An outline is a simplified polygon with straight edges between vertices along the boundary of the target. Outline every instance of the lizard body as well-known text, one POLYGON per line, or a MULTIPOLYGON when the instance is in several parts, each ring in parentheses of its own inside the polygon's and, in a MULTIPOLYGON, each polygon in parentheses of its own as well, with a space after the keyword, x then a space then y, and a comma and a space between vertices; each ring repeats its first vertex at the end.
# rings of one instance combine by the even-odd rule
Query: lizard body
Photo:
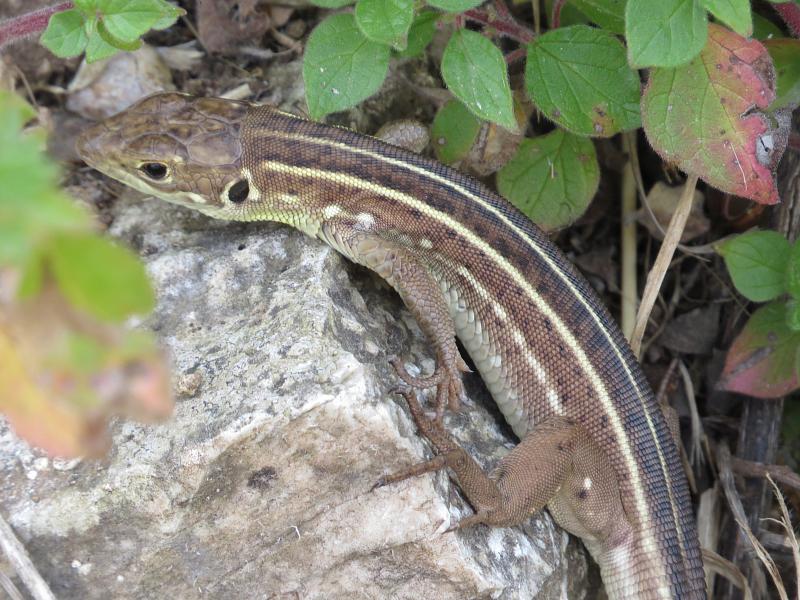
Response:
POLYGON ((537 227, 498 195, 454 169, 355 132, 308 121, 272 108, 247 103, 166 93, 154 96, 86 131, 77 142, 80 155, 93 167, 140 190, 219 218, 245 221, 268 220, 289 224, 321 240, 385 278, 399 293, 433 344, 438 366, 431 377, 412 377, 400 367, 399 376, 415 388, 436 387, 440 414, 445 404, 457 406, 464 366, 453 336, 460 338, 499 407, 521 441, 489 478, 432 423, 421 423, 414 398, 408 400, 422 430, 443 454, 430 468, 452 467, 477 513, 461 523, 516 524, 546 505, 562 527, 581 537, 597 562, 610 598, 695 599, 706 598, 703 569, 686 478, 669 426, 622 334, 586 281, 537 227))

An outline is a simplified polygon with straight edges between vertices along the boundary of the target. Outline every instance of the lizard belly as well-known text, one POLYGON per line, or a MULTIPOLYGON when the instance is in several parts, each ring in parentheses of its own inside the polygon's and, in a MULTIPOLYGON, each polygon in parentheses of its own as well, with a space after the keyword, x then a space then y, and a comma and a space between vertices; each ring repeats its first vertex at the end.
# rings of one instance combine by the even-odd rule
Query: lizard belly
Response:
POLYGON ((467 293, 451 282, 444 276, 434 273, 434 277, 438 280, 453 319, 457 336, 471 358, 493 399, 516 435, 521 439, 528 433, 533 422, 546 415, 531 415, 529 408, 531 404, 513 384, 515 379, 512 365, 498 341, 492 338, 489 328, 485 326, 481 311, 470 305, 467 293))

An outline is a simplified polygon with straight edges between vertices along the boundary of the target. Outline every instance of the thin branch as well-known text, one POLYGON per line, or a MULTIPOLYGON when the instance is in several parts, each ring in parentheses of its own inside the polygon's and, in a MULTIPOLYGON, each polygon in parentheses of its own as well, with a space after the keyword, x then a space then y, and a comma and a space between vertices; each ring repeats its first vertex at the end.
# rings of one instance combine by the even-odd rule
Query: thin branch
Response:
POLYGON ((794 37, 800 37, 800 6, 794 2, 786 2, 772 5, 776 11, 781 17, 794 37))
POLYGON ((658 255, 652 268, 648 274, 637 317, 637 321, 631 337, 631 346, 635 354, 639 357, 643 336, 651 313, 666 273, 682 234, 691 209, 694 192, 699 177, 690 175, 685 184, 684 189, 676 209, 672 217, 658 255))
POLYGON ((50 588, 38 572, 22 544, 0 514, 0 548, 5 554, 10 564, 29 591, 34 600, 56 600, 50 588))
POLYGON ((63 2, 58 4, 12 18, 0 23, 0 49, 2 49, 5 45, 16 42, 29 36, 38 34, 45 30, 50 18, 53 14, 73 8, 73 2, 63 2))
POLYGON ((523 44, 526 44, 533 40, 535 36, 533 31, 515 21, 513 18, 509 17, 504 18, 499 15, 490 15, 486 10, 480 9, 471 9, 461 14, 467 18, 476 22, 490 26, 502 35, 523 44))
POLYGON ((553 3, 552 12, 552 17, 550 27, 552 29, 556 29, 560 27, 560 19, 561 11, 567 0, 557 0, 553 3))

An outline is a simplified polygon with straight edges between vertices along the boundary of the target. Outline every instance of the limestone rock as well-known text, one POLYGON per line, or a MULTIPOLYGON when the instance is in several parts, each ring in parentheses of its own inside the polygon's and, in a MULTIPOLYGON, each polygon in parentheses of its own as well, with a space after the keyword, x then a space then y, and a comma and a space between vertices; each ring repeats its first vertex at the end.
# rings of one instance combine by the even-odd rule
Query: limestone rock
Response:
MULTIPOLYGON (((228 224, 158 202, 136 198, 118 201, 112 232, 141 251, 160 295, 157 311, 141 326, 154 328, 171 354, 178 400, 173 419, 159 426, 116 423, 113 450, 104 461, 53 461, 24 445, 0 422, 0 507, 59 599, 222 598, 437 598, 584 598, 587 568, 583 550, 542 513, 521 528, 495 529, 482 526, 450 534, 444 531, 471 510, 445 474, 429 475, 373 491, 372 486, 382 474, 430 457, 430 449, 418 438, 403 401, 388 393, 395 381, 386 360, 396 354, 429 370, 433 366, 426 341, 398 298, 379 279, 352 265, 322 244, 278 224, 228 224)), ((492 464, 515 443, 497 417, 484 409, 485 393, 474 375, 467 380, 471 404, 447 421, 448 427, 482 464, 492 464)))

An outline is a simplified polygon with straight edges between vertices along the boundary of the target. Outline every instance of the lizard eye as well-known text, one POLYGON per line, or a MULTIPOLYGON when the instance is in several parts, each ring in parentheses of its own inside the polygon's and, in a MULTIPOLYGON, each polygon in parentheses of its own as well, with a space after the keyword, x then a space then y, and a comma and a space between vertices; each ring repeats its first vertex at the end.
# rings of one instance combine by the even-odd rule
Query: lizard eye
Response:
POLYGON ((231 186, 228 192, 228 197, 230 201, 237 204, 242 202, 247 199, 250 191, 248 180, 242 179, 231 186))
POLYGON ((155 162, 148 162, 143 164, 138 168, 151 179, 156 180, 161 180, 166 177, 168 170, 166 164, 155 162))

